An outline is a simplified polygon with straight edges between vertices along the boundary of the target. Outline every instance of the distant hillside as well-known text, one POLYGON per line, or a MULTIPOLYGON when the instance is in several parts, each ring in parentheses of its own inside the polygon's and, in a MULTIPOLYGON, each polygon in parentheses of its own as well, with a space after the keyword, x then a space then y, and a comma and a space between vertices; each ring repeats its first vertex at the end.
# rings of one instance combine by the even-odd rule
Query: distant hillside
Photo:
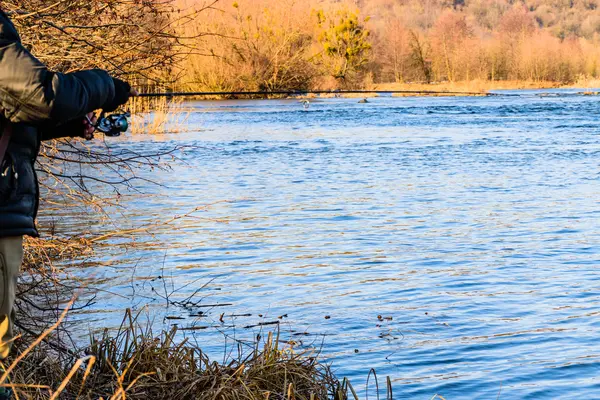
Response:
POLYGON ((411 27, 426 30, 431 28, 442 13, 446 10, 454 10, 465 14, 469 22, 475 26, 481 33, 497 31, 500 27, 502 16, 514 7, 522 7, 528 11, 535 20, 537 27, 548 30, 554 37, 563 38, 573 36, 591 39, 600 32, 600 0, 527 0, 523 1, 505 0, 361 0, 356 2, 363 12, 380 21, 394 17, 400 17, 411 27))
POLYGON ((579 79, 598 77, 600 61, 599 55, 600 33, 600 0, 359 0, 352 3, 361 9, 361 14, 371 16, 369 26, 373 32, 374 50, 381 67, 376 72, 379 80, 427 80, 446 81, 482 79, 487 80, 500 80, 511 79, 541 81, 572 82, 579 79), (426 59, 427 63, 419 62, 419 57, 426 59))

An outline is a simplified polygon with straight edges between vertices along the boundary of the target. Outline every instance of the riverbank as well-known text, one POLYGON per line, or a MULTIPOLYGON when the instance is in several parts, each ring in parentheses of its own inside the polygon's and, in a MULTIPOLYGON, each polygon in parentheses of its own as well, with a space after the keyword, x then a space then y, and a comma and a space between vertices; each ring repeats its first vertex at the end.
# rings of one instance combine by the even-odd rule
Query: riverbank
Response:
MULTIPOLYGON (((381 92, 399 92, 390 94, 395 97, 443 97, 484 96, 493 91, 504 90, 530 90, 553 89, 581 89, 583 93, 592 93, 591 89, 600 88, 600 80, 591 79, 583 79, 576 82, 567 84, 553 81, 483 81, 479 80, 454 82, 427 83, 382 83, 374 84, 352 90, 326 91, 317 88, 309 89, 303 94, 271 94, 267 91, 261 94, 247 90, 252 94, 230 94, 218 95, 214 94, 189 96, 188 98, 200 101, 205 100, 259 99, 271 99, 292 98, 296 99, 333 98, 337 97, 357 99, 379 97, 381 92)), ((169 102, 166 97, 161 97, 162 103, 157 106, 156 101, 143 98, 137 100, 136 104, 140 104, 139 110, 153 109, 156 114, 165 114, 165 106, 169 102)), ((178 105, 184 97, 176 97, 178 105)), ((170 114, 177 114, 178 110, 169 110, 170 114)), ((185 93, 185 90, 174 90, 178 92, 185 93)))
POLYGON ((591 89, 595 89, 600 87, 600 80, 590 79, 583 79, 576 82, 567 84, 553 81, 484 81, 478 80, 470 81, 448 82, 433 83, 429 84, 423 83, 382 83, 370 85, 363 89, 365 93, 351 93, 315 95, 310 94, 301 98, 329 98, 337 96, 345 98, 371 98, 379 96, 378 92, 391 91, 406 92, 404 93, 393 93, 393 97, 441 97, 484 96, 493 91, 504 90, 530 90, 553 89, 581 89, 583 94, 591 93, 596 94, 597 91, 591 91, 591 89))
POLYGON ((50 241, 31 239, 27 244, 17 315, 18 333, 11 355, 2 365, 5 372, 0 380, 0 385, 11 388, 16 398, 39 399, 58 399, 101 398, 117 400, 134 399, 235 399, 261 400, 271 398, 282 399, 347 399, 354 390, 348 382, 337 378, 314 350, 295 350, 293 344, 280 340, 278 330, 262 333, 253 344, 238 342, 230 349, 223 350, 231 354, 220 363, 211 361, 199 345, 193 343, 174 325, 171 330, 155 333, 148 322, 143 323, 142 312, 135 314, 128 308, 119 329, 105 329, 101 335, 93 335, 86 347, 74 343, 70 334, 79 327, 65 324, 70 311, 86 309, 86 305, 75 300, 81 291, 59 280, 60 271, 53 266, 53 262, 89 250, 90 242, 83 239, 50 241))
POLYGON ((482 93, 486 93, 493 90, 521 90, 544 89, 553 89, 567 87, 575 87, 573 86, 567 86, 557 82, 545 81, 490 81, 474 80, 472 81, 446 82, 426 84, 422 83, 385 83, 373 85, 373 89, 378 90, 432 91, 433 92, 459 92, 482 93))
MULTIPOLYGON (((88 347, 72 350, 57 350, 57 346, 65 346, 51 330, 32 341, 19 340, 15 347, 4 385, 11 388, 19 398, 36 399, 77 399, 81 398, 122 400, 129 399, 237 399, 260 400, 272 398, 281 399, 348 399, 348 382, 339 382, 327 365, 318 360, 318 355, 310 352, 296 352, 279 341, 278 334, 269 333, 249 349, 240 343, 234 355, 220 363, 210 360, 199 346, 185 339, 177 339, 181 333, 175 328, 156 335, 127 310, 123 323, 117 331, 106 330, 102 337, 92 339, 88 347), (44 342, 50 335, 53 341, 44 342)), ((65 311, 57 323, 67 315, 65 311)))
POLYGON ((388 83, 376 84, 369 88, 376 90, 391 90, 449 92, 461 92, 484 93, 496 90, 525 90, 548 89, 569 89, 573 88, 586 89, 596 88, 600 87, 600 80, 594 79, 581 79, 572 83, 564 83, 552 81, 484 81, 480 80, 453 82, 447 82, 426 84, 422 83, 388 83))

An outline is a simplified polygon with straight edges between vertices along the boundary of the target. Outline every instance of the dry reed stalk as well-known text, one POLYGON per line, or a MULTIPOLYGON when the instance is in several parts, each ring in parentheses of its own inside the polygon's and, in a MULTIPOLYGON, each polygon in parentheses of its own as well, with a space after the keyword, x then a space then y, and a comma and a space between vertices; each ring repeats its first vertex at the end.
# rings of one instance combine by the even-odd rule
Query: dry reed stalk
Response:
MULTIPOLYGON (((213 363, 199 347, 181 338, 177 327, 155 336, 150 326, 139 321, 139 316, 127 311, 120 327, 115 330, 105 330, 100 337, 91 339, 90 345, 84 348, 77 348, 70 342, 64 342, 56 330, 67 314, 64 309, 57 320, 39 336, 25 335, 15 345, 14 360, 3 378, 6 385, 12 388, 19 398, 34 399, 97 399, 126 400, 168 399, 233 400, 294 399, 298 400, 321 399, 345 400, 349 398, 358 399, 357 393, 347 380, 339 381, 331 372, 328 365, 318 361, 318 355, 309 350, 296 352, 292 347, 283 347, 278 334, 268 334, 263 344, 257 342, 249 353, 241 354, 223 364, 213 363)), ((61 242, 77 253, 82 245, 89 245, 92 241, 61 241, 54 243, 31 241, 28 245, 37 257, 41 255, 51 261, 55 255, 69 255, 68 250, 60 249, 61 242)), ((51 281, 44 283, 53 288, 57 281, 51 281)), ((20 315, 19 320, 27 319, 28 315, 20 315)), ((388 380, 388 393, 392 386, 388 380)), ((73 307, 72 301, 67 307, 73 307)))
POLYGON ((185 125, 190 115, 190 111, 186 109, 184 101, 182 98, 169 99, 165 97, 161 97, 153 99, 137 97, 132 100, 127 104, 132 114, 131 132, 134 134, 154 134, 177 133, 186 131, 185 125))
POLYGON ((30 353, 49 335, 60 325, 66 316, 70 308, 73 304, 75 300, 71 300, 58 319, 52 326, 45 331, 28 346, 24 351, 20 353, 12 363, 6 368, 4 365, 2 366, 4 371, 0 379, 0 386, 5 387, 14 387, 10 384, 5 384, 11 373, 24 358, 30 353))
MULTIPOLYGON (((262 400, 266 398, 297 400, 320 399, 346 399, 348 390, 354 391, 346 380, 343 386, 333 375, 327 366, 318 361, 316 355, 309 351, 297 353, 288 348, 280 348, 279 334, 270 333, 262 346, 257 343, 251 352, 223 365, 211 362, 201 349, 184 340, 177 342, 177 327, 156 337, 149 327, 141 325, 138 320, 139 314, 135 316, 128 310, 121 326, 116 332, 105 331, 101 338, 93 339, 89 348, 85 349, 86 357, 78 358, 66 363, 57 361, 39 338, 22 351, 4 375, 4 381, 10 374, 16 383, 8 385, 21 397, 35 399, 73 399, 78 398, 122 400, 129 399, 216 399, 231 400, 235 399, 262 400), (50 389, 52 382, 60 382, 56 390, 50 389), (19 373, 13 374, 18 363, 19 373)), ((66 314, 66 310, 59 321, 51 327, 56 328, 66 314)))

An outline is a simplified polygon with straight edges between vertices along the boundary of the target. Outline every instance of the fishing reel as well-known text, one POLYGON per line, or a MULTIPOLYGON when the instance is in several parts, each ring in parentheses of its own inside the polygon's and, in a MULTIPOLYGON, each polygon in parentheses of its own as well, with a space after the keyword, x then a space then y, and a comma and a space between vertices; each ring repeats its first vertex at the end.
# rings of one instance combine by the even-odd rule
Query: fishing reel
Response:
MULTIPOLYGON (((128 130, 129 126, 128 118, 132 115, 128 112, 124 113, 118 114, 112 114, 105 116, 104 113, 101 114, 96 124, 92 124, 98 131, 103 132, 105 136, 112 137, 117 137, 128 130)), ((90 123, 92 122, 88 120, 90 123)))

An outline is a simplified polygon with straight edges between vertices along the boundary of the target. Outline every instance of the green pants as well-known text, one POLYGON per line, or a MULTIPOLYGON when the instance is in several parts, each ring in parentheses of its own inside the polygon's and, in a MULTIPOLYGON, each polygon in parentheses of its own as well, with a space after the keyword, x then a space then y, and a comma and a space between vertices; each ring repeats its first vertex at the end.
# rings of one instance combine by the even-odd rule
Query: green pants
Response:
POLYGON ((15 315, 14 306, 16 291, 17 280, 20 270, 23 257, 23 236, 11 237, 0 238, 0 360, 6 358, 9 354, 14 336, 13 331, 13 327, 15 315))

